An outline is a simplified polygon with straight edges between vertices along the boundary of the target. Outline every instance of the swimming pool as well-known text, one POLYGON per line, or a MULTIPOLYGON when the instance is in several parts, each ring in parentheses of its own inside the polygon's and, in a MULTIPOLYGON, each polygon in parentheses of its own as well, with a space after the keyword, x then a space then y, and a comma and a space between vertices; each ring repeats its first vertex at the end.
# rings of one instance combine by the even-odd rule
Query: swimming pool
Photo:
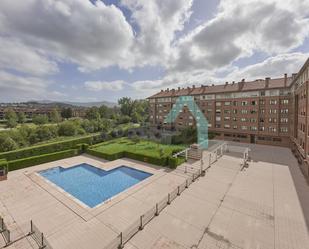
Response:
POLYGON ((125 166, 120 166, 114 169, 107 171, 98 168, 85 163, 68 168, 57 167, 39 172, 39 174, 58 186, 85 204, 92 208, 109 199, 117 194, 138 183, 151 176, 152 174, 132 168, 125 166))

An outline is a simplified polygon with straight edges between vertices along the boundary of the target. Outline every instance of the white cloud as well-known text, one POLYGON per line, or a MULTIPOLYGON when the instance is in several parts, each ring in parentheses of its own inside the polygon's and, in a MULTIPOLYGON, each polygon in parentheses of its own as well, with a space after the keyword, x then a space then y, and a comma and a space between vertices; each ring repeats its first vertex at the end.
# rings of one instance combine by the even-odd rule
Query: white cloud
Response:
POLYGON ((293 73, 297 73, 307 59, 309 55, 309 53, 291 53, 287 54, 281 54, 276 56, 270 57, 263 61, 259 63, 253 64, 241 69, 235 68, 233 72, 226 76, 225 79, 234 80, 240 80, 241 78, 245 78, 249 80, 252 80, 260 78, 271 77, 283 77, 284 73, 290 75, 293 73))
POLYGON ((121 80, 116 80, 118 81, 112 81, 108 82, 104 81, 86 81, 84 84, 86 88, 87 89, 91 91, 103 91, 101 90, 117 91, 122 90, 125 83, 125 82, 121 80))
POLYGON ((10 38, 6 38, 0 37, 0 69, 11 69, 25 73, 34 75, 38 75, 53 74, 59 71, 58 67, 56 63, 50 60, 45 56, 41 54, 35 49, 25 45, 18 41, 10 38))
POLYGON ((22 101, 36 99, 53 99, 59 97, 59 94, 53 91, 49 91, 48 88, 51 82, 47 80, 35 77, 23 77, 8 73, 4 71, 0 71, 0 97, 1 101, 22 101))
POLYGON ((132 21, 137 25, 139 29, 136 36, 132 50, 135 62, 134 61, 135 66, 153 65, 156 64, 165 65, 171 54, 176 32, 182 30, 186 21, 188 21, 191 14, 191 10, 193 0, 122 0, 121 3, 132 11, 132 21))
POLYGON ((133 32, 130 25, 127 23, 123 14, 118 8, 113 5, 107 6, 101 1, 97 1, 94 6, 90 1, 80 0, 25 0, 21 1, 1 0, 0 16, 1 20, 0 31, 2 35, 18 37, 27 45, 39 48, 54 58, 75 63, 84 71, 97 69, 117 64, 126 68, 128 56, 133 40, 133 32))
POLYGON ((209 70, 215 70, 221 67, 227 66, 237 59, 250 56, 257 51, 261 51, 270 55, 288 52, 302 44, 305 38, 308 34, 309 21, 305 13, 300 10, 299 6, 305 2, 301 0, 295 1, 287 1, 284 5, 278 0, 240 0, 236 2, 231 0, 224 0, 220 2, 218 14, 211 20, 199 26, 188 35, 179 40, 177 44, 177 52, 175 57, 170 66, 171 71, 192 71, 200 69, 209 70))

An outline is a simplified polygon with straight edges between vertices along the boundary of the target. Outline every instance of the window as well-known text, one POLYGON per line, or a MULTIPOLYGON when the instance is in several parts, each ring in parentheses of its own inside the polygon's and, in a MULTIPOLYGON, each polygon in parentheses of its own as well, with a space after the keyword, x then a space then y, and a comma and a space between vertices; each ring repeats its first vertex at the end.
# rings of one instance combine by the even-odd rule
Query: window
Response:
POLYGON ((265 105, 265 100, 260 100, 259 104, 260 102, 260 105, 265 105))
POLYGON ((237 129, 237 125, 235 125, 234 124, 233 129, 237 129))
POLYGON ((277 119, 275 118, 269 118, 268 122, 269 120, 269 123, 276 123, 277 121, 277 119))
POLYGON ((281 118, 280 121, 282 123, 288 123, 288 118, 281 118))
POLYGON ((269 132, 276 132, 276 128, 274 127, 270 127, 268 128, 269 132))
POLYGON ((280 127, 280 132, 285 133, 289 132, 288 131, 288 127, 280 127))
POLYGON ((237 109, 234 109, 233 112, 235 114, 237 114, 237 109))
POLYGON ((289 100, 287 99, 283 99, 282 101, 281 99, 281 104, 284 105, 288 105, 289 104, 289 100))
POLYGON ((257 119, 255 118, 250 118, 250 122, 253 123, 257 122, 257 119))
POLYGON ((265 109, 261 109, 260 112, 262 114, 266 113, 265 112, 265 109))
POLYGON ((257 131, 257 127, 255 126, 251 126, 250 129, 252 131, 257 131))
POLYGON ((248 120, 245 118, 241 118, 241 122, 246 122, 248 120))
POLYGON ((227 101, 225 102, 224 103, 225 106, 230 106, 231 104, 231 102, 229 101, 227 101))
POLYGON ((221 109, 216 109, 216 113, 219 114, 221 114, 221 109))
POLYGON ((258 129, 261 131, 265 131, 265 127, 263 126, 262 126, 258 129))
POLYGON ((241 112, 241 114, 247 114, 248 112, 248 110, 242 109, 241 112))
POLYGON ((255 109, 253 109, 249 112, 252 114, 256 114, 257 112, 257 110, 255 109))
POLYGON ((276 114, 277 113, 277 109, 270 109, 269 112, 271 114, 276 114))
POLYGON ((230 114, 231 111, 229 110, 224 110, 224 114, 230 114))
POLYGON ((221 102, 216 102, 216 106, 221 106, 221 102))
POLYGON ((233 117, 233 121, 237 121, 237 118, 235 117, 233 117))
POLYGON ((277 100, 275 100, 271 99, 270 101, 270 105, 274 105, 277 104, 277 100))
POLYGON ((288 109, 281 109, 281 114, 287 114, 288 113, 288 109))
POLYGON ((258 103, 255 101, 251 101, 251 105, 255 105, 254 106, 258 103))
POLYGON ((221 121, 221 117, 220 116, 216 116, 216 120, 217 122, 221 121))
POLYGON ((229 124, 225 124, 224 127, 225 129, 229 129, 230 127, 230 125, 229 124))
POLYGON ((225 121, 229 121, 231 119, 229 118, 231 117, 228 116, 224 117, 224 119, 225 121))
POLYGON ((244 106, 248 105, 248 101, 243 101, 242 100, 241 105, 244 106))
POLYGON ((247 126, 241 126, 241 130, 247 130, 247 126))

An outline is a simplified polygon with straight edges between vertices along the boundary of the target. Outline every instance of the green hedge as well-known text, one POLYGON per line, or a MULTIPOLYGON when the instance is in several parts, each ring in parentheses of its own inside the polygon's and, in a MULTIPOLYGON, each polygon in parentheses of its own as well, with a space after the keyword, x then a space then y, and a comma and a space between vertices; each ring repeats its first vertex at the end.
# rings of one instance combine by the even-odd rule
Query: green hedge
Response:
POLYGON ((0 153, 0 159, 7 159, 8 161, 31 157, 36 156, 43 154, 47 154, 56 152, 75 148, 79 144, 91 144, 95 141, 100 141, 100 135, 92 135, 86 137, 75 139, 68 140, 60 142, 55 142, 47 144, 39 145, 22 149, 12 151, 8 152, 0 153))
POLYGON ((184 158, 162 157, 154 157, 141 154, 134 152, 130 152, 124 151, 111 154, 101 152, 91 149, 87 149, 87 153, 94 156, 108 160, 112 161, 113 160, 119 159, 125 157, 140 161, 145 162, 156 165, 163 166, 168 166, 171 168, 175 168, 179 165, 186 161, 185 160, 184 158))
POLYGON ((171 168, 177 168, 177 166, 185 162, 186 161, 185 158, 177 157, 178 158, 173 157, 169 157, 168 160, 168 166, 171 168))
POLYGON ((5 159, 0 159, 0 170, 2 168, 6 168, 8 164, 7 160, 5 159))
POLYGON ((9 170, 10 171, 11 171, 28 167, 57 160, 75 156, 79 154, 79 150, 75 149, 69 149, 71 150, 67 150, 53 153, 30 157, 22 159, 14 160, 8 162, 9 170))
POLYGON ((120 152, 111 154, 105 153, 90 149, 87 149, 86 152, 87 153, 94 156, 105 159, 110 161, 119 159, 125 156, 124 153, 125 152, 120 152))

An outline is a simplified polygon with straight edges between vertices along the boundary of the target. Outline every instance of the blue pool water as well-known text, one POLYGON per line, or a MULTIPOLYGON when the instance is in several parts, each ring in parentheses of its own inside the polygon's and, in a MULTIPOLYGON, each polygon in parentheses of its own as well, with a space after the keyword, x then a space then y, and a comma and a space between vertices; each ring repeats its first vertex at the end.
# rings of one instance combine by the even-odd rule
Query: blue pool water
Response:
POLYGON ((90 207, 94 207, 117 194, 151 176, 152 174, 141 171, 125 166, 121 166, 109 171, 106 171, 87 164, 82 164, 66 169, 61 167, 57 167, 46 170, 40 172, 41 175, 84 203, 90 207))

